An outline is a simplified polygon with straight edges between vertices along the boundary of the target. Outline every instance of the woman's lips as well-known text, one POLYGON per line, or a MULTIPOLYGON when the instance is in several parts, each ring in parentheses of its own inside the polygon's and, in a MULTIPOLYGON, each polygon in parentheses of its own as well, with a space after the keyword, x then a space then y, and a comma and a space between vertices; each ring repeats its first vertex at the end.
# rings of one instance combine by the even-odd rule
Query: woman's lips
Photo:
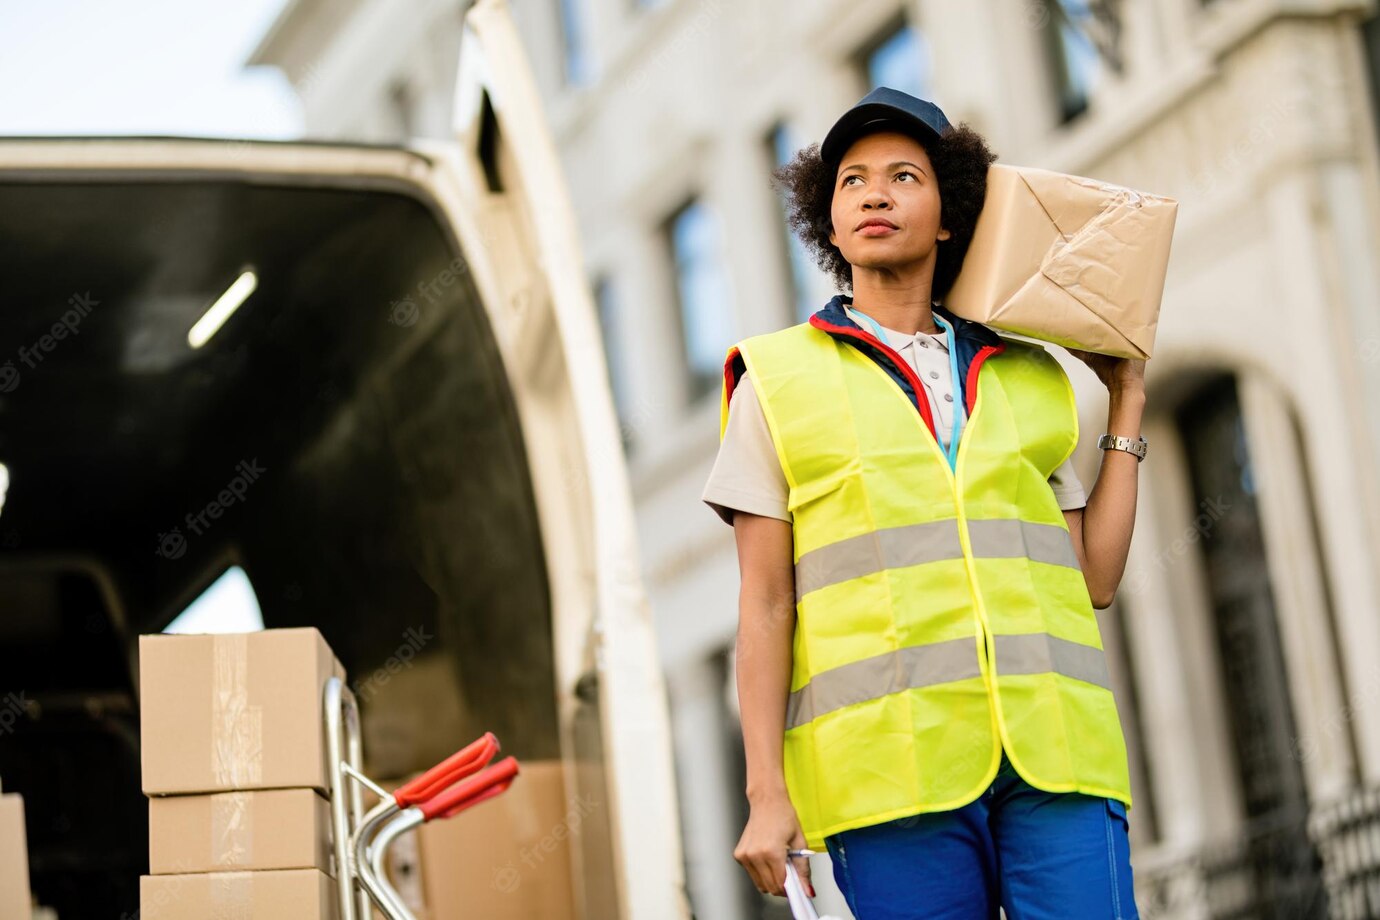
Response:
POLYGON ((857 231, 862 235, 872 237, 883 236, 900 231, 896 228, 881 224, 872 224, 862 227, 857 231))

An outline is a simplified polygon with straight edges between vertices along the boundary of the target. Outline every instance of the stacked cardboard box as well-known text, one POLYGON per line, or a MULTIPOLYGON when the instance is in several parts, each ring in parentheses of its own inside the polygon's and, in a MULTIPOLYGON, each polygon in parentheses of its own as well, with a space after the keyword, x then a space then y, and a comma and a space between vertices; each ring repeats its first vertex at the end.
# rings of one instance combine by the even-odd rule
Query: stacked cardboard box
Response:
MULTIPOLYGON (((550 920, 573 920, 577 915, 572 869, 579 840, 602 819, 597 801, 567 794, 563 766, 559 760, 523 760, 510 788, 493 798, 474 805, 450 819, 439 819, 423 825, 417 832, 401 837, 389 850, 387 867, 392 884, 419 920, 462 920, 473 916, 489 920, 527 920, 536 916, 550 920)), ((390 792, 411 778, 382 782, 390 792)))
POLYGON ((25 819, 23 799, 19 794, 2 794, 0 798, 0 918, 18 918, 30 916, 32 907, 29 883, 25 819))
MULTIPOLYGON (((580 840, 603 821, 599 802, 589 797, 567 794, 563 764, 558 760, 521 760, 519 773, 507 790, 493 798, 474 805, 454 817, 428 822, 414 833, 402 836, 390 849, 386 866, 392 885, 419 920, 460 920, 479 916, 491 920, 527 920, 536 916, 549 920, 573 920, 578 914, 573 869, 580 840)), ((380 783, 390 792, 415 776, 380 783)))
POLYGON ((303 628, 230 635, 160 635, 139 637, 143 788, 150 805, 150 875, 141 878, 141 920, 188 920, 220 915, 245 920, 334 920, 337 913, 328 801, 328 759, 322 712, 322 692, 329 677, 346 675, 317 629, 303 628))

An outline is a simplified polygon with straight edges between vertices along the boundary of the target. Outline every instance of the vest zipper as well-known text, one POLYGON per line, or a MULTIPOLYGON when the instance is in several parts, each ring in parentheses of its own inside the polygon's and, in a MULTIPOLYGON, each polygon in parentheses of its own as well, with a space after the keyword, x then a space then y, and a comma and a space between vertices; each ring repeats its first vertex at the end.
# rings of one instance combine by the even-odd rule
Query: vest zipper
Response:
MULTIPOLYGON (((998 762, 1005 745, 1006 732, 993 673, 994 659, 994 641, 973 565, 973 556, 963 503, 958 497, 957 477, 964 464, 966 440, 961 440, 955 466, 953 482, 961 546, 964 552, 965 569, 967 573, 982 636, 984 682, 988 690, 989 702, 998 751, 998 762)), ((977 402, 977 372, 986 359, 1005 350, 1005 344, 997 346, 985 346, 973 357, 965 383, 972 407, 969 416, 970 428, 976 414, 977 402)))
MULTIPOLYGON (((973 568, 971 542, 957 484, 966 454, 967 438, 961 439, 954 469, 950 468, 947 457, 942 454, 926 399, 922 399, 922 385, 914 372, 895 351, 869 334, 821 321, 817 324, 815 316, 808 321, 824 331, 857 339, 880 349, 883 355, 893 362, 914 388, 916 406, 931 436, 931 443, 940 456, 941 464, 955 499, 960 540, 983 643, 982 665, 997 742, 998 758, 1005 745, 1005 728, 992 676, 992 634, 973 568)), ((965 379, 966 401, 969 407, 967 428, 971 431, 977 410, 977 380, 980 369, 987 359, 1006 350, 1005 344, 983 346, 974 356, 965 379)))
MULTIPOLYGON (((931 443, 940 456, 941 464, 955 498, 960 540, 983 643, 982 665, 997 742, 998 756, 1005 747, 1006 732, 992 675, 992 634, 973 568, 971 541, 957 483, 963 466, 968 438, 961 439, 954 469, 949 468, 948 459, 941 452, 927 400, 921 398, 923 391, 918 377, 896 352, 869 334, 811 318, 810 323, 823 331, 858 339, 881 350, 882 354, 892 361, 914 388, 916 405, 931 437, 931 443)), ((977 380, 980 369, 987 359, 1006 350, 1005 344, 983 346, 974 356, 965 379, 966 401, 969 407, 967 428, 971 431, 977 410, 977 380)))

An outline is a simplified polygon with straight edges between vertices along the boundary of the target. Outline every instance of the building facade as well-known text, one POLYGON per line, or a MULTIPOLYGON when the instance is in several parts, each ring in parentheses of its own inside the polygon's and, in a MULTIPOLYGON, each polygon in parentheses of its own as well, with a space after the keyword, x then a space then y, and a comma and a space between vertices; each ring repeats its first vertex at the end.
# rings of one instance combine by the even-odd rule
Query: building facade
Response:
MULTIPOLYGON (((782 901, 759 896, 731 855, 746 816, 733 665, 739 575, 732 532, 698 499, 717 449, 720 361, 732 341, 803 320, 836 291, 788 232, 769 174, 876 84, 923 95, 986 135, 1002 161, 1081 174, 1179 199, 1180 209, 1153 359, 1146 364, 1148 457, 1141 469, 1135 540, 1117 601, 1100 615, 1132 756, 1132 857, 1143 915, 1172 918, 1380 916, 1380 720, 1368 717, 1380 693, 1380 275, 1380 159, 1377 155, 1380 22, 1374 3, 1355 0, 970 0, 877 0, 864 5, 833 0, 513 0, 575 200, 636 492, 644 562, 670 688, 691 903, 701 918, 784 917, 782 901)), ((282 68, 302 87, 309 134, 385 141, 446 132, 457 4, 295 0, 253 59, 282 68)), ((1086 488, 1094 488, 1107 396, 1086 366, 1051 346, 1075 382, 1083 437, 1073 459, 1086 488)), ((823 856, 813 866, 821 907, 846 916, 823 856)))

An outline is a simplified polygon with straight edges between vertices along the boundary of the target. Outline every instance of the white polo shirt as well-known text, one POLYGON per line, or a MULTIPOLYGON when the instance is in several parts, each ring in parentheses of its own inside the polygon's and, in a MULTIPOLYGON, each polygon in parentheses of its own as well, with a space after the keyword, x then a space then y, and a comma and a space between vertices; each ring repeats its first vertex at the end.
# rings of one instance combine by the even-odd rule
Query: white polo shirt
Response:
MULTIPOLYGON (((731 524, 734 509, 791 522, 787 504, 789 488, 754 388, 745 372, 736 384, 729 408, 729 416, 723 439, 702 498, 726 522, 731 524)), ((882 326, 888 344, 911 365, 924 386, 940 440, 947 443, 954 419, 954 402, 946 337, 941 330, 939 334, 917 333, 910 335, 882 326)), ((1048 479, 1061 510, 1070 510, 1086 506, 1086 494, 1068 459, 1048 479)))

